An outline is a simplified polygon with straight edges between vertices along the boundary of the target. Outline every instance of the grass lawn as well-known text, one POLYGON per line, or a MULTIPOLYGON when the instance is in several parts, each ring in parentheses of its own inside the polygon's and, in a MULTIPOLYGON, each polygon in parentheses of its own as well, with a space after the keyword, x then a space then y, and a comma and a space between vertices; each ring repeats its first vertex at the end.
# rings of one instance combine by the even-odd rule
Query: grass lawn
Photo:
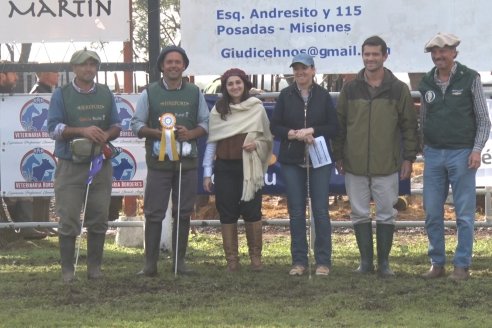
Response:
MULTIPOLYGON (((432 281, 423 280, 418 276, 430 268, 426 254, 427 240, 422 231, 398 230, 390 257, 392 269, 397 273, 397 278, 382 280, 373 275, 360 276, 352 273, 358 262, 358 253, 352 231, 340 229, 333 233, 333 260, 332 273, 327 277, 290 277, 287 273, 290 265, 289 234, 284 228, 265 228, 263 257, 265 268, 260 274, 248 270, 247 250, 243 232, 240 240, 243 269, 237 274, 226 273, 220 234, 213 228, 200 229, 190 240, 189 262, 200 275, 175 278, 171 270, 171 261, 164 254, 159 263, 159 276, 155 278, 142 278, 135 275, 143 263, 143 250, 120 247, 114 243, 114 236, 109 235, 105 249, 104 264, 105 279, 91 282, 86 279, 85 256, 85 237, 83 241, 76 282, 68 285, 61 283, 57 237, 29 243, 22 241, 0 251, 0 327, 486 327, 492 324, 492 232, 489 228, 478 231, 475 244, 471 280, 455 283, 446 278, 432 281)), ((452 257, 456 240, 453 231, 446 238, 449 262, 452 257)), ((451 263, 446 269, 452 270, 451 263)))

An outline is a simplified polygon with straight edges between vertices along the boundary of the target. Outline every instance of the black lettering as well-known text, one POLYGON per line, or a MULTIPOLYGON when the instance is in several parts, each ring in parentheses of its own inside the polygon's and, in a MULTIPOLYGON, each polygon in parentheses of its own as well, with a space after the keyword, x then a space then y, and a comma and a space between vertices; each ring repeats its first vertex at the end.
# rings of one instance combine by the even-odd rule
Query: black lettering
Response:
POLYGON ((73 0, 74 4, 78 5, 77 6, 77 16, 79 17, 83 17, 84 15, 82 11, 81 5, 86 2, 84 1, 86 0, 73 0))
POLYGON ((66 0, 59 0, 59 17, 62 17, 64 12, 68 13, 70 16, 75 17, 76 17, 76 14, 65 8, 68 6, 68 1, 66 0))
POLYGON ((27 15, 30 11, 32 17, 35 17, 34 6, 34 2, 32 2, 30 7, 24 12, 20 11, 15 4, 11 1, 9 1, 11 8, 9 15, 9 18, 13 17, 14 11, 19 14, 22 15, 27 15))
POLYGON ((38 17, 45 13, 51 14, 54 17, 56 17, 56 13, 52 11, 46 3, 42 0, 40 0, 40 2, 42 6, 37 15, 38 17))
POLYGON ((101 1, 100 0, 96 0, 98 6, 97 11, 97 16, 101 16, 101 10, 102 8, 109 17, 111 14, 111 1, 108 1, 107 4, 108 4, 107 7, 103 5, 101 1))
POLYGON ((490 165, 491 163, 491 161, 492 157, 490 153, 484 153, 482 156, 482 162, 487 165, 490 165))

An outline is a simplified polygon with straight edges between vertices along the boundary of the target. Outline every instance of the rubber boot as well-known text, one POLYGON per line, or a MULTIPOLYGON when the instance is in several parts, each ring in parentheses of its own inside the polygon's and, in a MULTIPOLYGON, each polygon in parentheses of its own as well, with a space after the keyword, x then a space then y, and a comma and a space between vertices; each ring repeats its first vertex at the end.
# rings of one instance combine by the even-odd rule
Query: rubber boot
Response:
POLYGON ((141 275, 149 277, 153 277, 157 276, 157 264, 160 252, 160 245, 162 226, 162 222, 152 222, 146 219, 145 224, 145 235, 144 233, 145 241, 145 264, 143 269, 136 274, 141 275))
MULTIPOLYGON (((178 240, 177 269, 177 273, 187 275, 196 273, 192 269, 187 266, 185 262, 185 257, 188 244, 188 240, 190 227, 190 218, 181 218, 179 221, 179 236, 178 240)), ((176 271, 175 270, 176 250, 176 242, 177 220, 175 219, 173 220, 172 243, 173 251, 172 255, 173 261, 172 272, 176 271)))
POLYGON ((370 273, 374 273, 373 254, 374 253, 373 248, 372 225, 371 222, 366 222, 368 223, 354 224, 354 230, 358 247, 360 254, 360 264, 358 268, 353 272, 363 274, 370 273))
POLYGON ((261 220, 254 222, 245 222, 245 226, 247 241, 251 263, 250 267, 252 271, 262 271, 263 267, 261 259, 262 247, 262 221, 261 220))
POLYGON ((227 263, 227 270, 230 272, 235 272, 239 271, 240 267, 238 252, 238 235, 237 224, 221 224, 221 227, 224 251, 227 263))
POLYGON ((394 230, 395 226, 388 224, 377 224, 376 227, 377 247, 378 259, 378 267, 377 271, 378 275, 382 278, 386 278, 394 276, 394 272, 390 269, 389 264, 389 256, 393 241, 394 230))
POLYGON ((103 274, 101 270, 102 260, 104 248, 105 238, 105 234, 99 233, 88 232, 87 249, 87 275, 88 279, 99 279, 103 277, 103 274))
POLYGON ((66 283, 69 283, 75 280, 74 269, 74 264, 75 246, 76 236, 66 236, 59 234, 59 242, 61 261, 62 280, 66 283))

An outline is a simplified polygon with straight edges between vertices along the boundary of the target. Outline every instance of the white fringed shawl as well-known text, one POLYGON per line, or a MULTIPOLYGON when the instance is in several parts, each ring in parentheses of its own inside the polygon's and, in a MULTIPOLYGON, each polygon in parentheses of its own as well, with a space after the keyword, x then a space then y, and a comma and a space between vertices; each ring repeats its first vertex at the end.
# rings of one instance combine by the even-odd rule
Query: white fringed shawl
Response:
POLYGON ((245 201, 249 201, 253 199, 256 191, 262 188, 264 184, 264 177, 272 154, 273 144, 273 137, 270 131, 268 118, 262 103, 258 98, 251 97, 239 104, 230 104, 231 114, 227 116, 225 121, 220 116, 215 107, 211 110, 209 120, 209 131, 208 142, 215 142, 238 134, 247 133, 244 143, 249 143, 255 141, 257 150, 250 152, 243 151, 242 155, 243 159, 243 190, 241 200, 245 201))

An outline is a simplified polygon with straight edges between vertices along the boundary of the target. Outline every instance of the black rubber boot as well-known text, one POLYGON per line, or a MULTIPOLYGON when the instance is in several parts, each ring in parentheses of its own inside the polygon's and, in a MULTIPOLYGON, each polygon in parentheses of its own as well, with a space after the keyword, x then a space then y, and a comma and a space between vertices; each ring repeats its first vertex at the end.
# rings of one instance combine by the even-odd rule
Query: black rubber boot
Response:
POLYGON ((87 275, 88 279, 99 279, 103 277, 101 269, 104 248, 105 238, 105 234, 100 233, 96 233, 88 232, 87 249, 87 275))
POLYGON ((59 235, 59 242, 61 261, 62 279, 64 283, 69 283, 75 280, 74 269, 74 264, 75 246, 76 236, 69 236, 59 235))
POLYGON ((394 230, 395 226, 388 224, 377 224, 376 227, 377 244, 378 262, 377 274, 382 278, 392 277, 396 274, 392 271, 389 266, 389 256, 391 249, 393 241, 394 230))
POLYGON ((136 274, 139 275, 143 275, 149 277, 153 277, 157 276, 157 264, 160 252, 160 245, 162 226, 162 222, 151 222, 146 219, 145 226, 145 265, 143 269, 136 274))
MULTIPOLYGON (((190 218, 181 218, 179 222, 179 236, 178 240, 177 267, 177 273, 187 275, 196 273, 192 269, 187 266, 185 262, 185 257, 188 244, 188 240, 190 227, 190 218)), ((175 270, 176 250, 176 242, 177 220, 175 219, 173 220, 172 243, 173 252, 172 255, 173 261, 172 272, 176 271, 175 270)))
POLYGON ((370 273, 374 273, 373 254, 374 254, 373 247, 372 226, 371 222, 366 222, 368 223, 354 224, 354 230, 358 247, 360 254, 360 264, 358 268, 354 272, 363 274, 370 273))

